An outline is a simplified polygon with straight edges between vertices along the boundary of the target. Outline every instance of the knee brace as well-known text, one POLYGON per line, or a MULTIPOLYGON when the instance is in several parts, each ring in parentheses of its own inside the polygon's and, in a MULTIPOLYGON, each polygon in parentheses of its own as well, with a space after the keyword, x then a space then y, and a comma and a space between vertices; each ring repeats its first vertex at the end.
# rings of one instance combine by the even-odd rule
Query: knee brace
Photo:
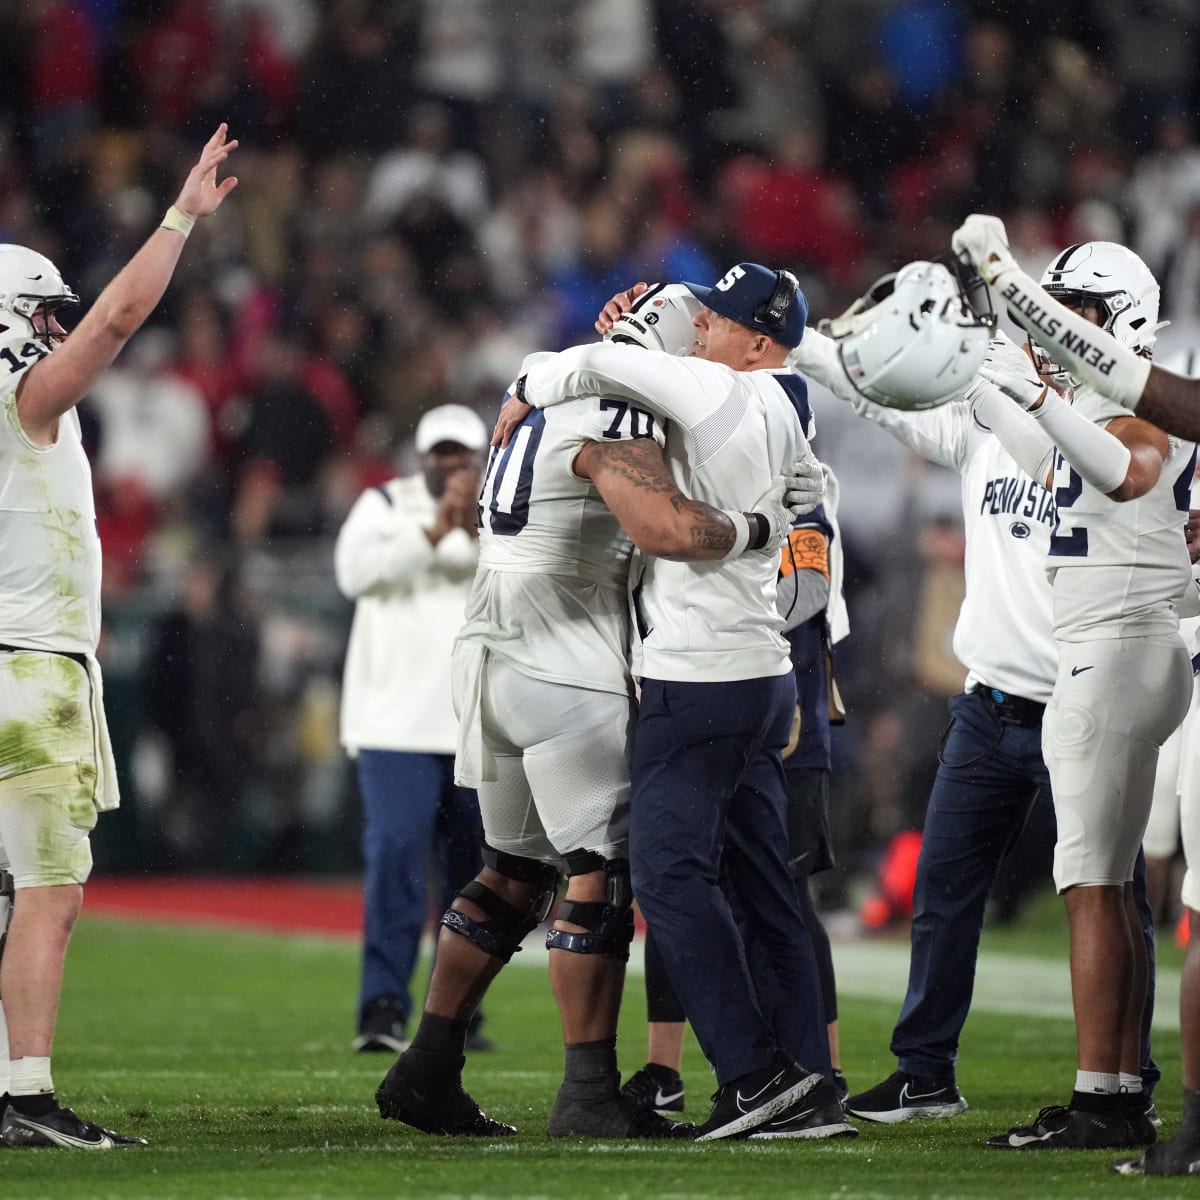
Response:
POLYGON ((588 874, 603 868, 607 877, 607 900, 602 902, 566 901, 559 908, 558 919, 582 926, 588 932, 578 933, 554 929, 547 934, 547 949, 557 949, 583 954, 592 954, 627 961, 634 930, 629 863, 627 859, 604 860, 599 854, 585 851, 566 856, 568 875, 588 874))
POLYGON ((442 916, 441 925, 466 939, 482 951, 508 962, 528 933, 544 920, 555 898, 559 873, 549 864, 497 851, 484 843, 481 855, 486 866, 514 881, 533 884, 536 889, 527 908, 523 909, 513 905, 477 879, 468 882, 457 895, 476 905, 488 915, 486 920, 479 922, 452 907, 442 916))
POLYGON ((15 895, 15 884, 13 876, 8 871, 0 870, 0 956, 2 956, 5 941, 12 913, 12 908, 15 895))

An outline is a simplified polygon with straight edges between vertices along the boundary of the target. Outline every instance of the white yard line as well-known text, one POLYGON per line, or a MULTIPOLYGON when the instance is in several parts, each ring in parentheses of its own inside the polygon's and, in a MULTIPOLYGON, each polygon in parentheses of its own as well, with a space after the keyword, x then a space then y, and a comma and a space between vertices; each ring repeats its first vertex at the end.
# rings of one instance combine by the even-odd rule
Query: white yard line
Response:
MULTIPOLYGON (((983 952, 978 963, 972 1007, 980 1011, 1073 1019, 1065 946, 1062 960, 983 952)), ((864 940, 834 942, 833 951, 839 996, 894 1001, 898 1014, 907 983, 909 948, 907 942, 864 940)), ((1179 1029, 1179 971, 1160 967, 1158 971, 1154 1027, 1167 1031, 1179 1029)), ((512 961, 515 965, 544 966, 547 953, 541 939, 532 934, 512 961)), ((639 975, 643 972, 642 941, 638 937, 631 946, 629 973, 639 975)))

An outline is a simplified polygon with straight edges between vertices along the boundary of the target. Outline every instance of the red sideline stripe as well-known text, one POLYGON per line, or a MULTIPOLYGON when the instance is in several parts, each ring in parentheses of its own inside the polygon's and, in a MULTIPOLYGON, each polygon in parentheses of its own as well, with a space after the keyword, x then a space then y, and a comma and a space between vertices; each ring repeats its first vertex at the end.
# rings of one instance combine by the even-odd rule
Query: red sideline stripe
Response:
MULTIPOLYGON (((84 913, 112 918, 240 928, 273 932, 331 934, 359 938, 362 931, 362 895, 359 883, 310 882, 275 879, 168 877, 93 877, 85 887, 84 913)), ((636 928, 639 935, 646 929, 640 913, 635 911, 636 928)))
POLYGON ((90 879, 85 889, 84 913, 97 916, 243 928, 277 932, 338 934, 359 937, 362 929, 362 895, 359 883, 319 883, 273 879, 232 879, 111 877, 90 879))

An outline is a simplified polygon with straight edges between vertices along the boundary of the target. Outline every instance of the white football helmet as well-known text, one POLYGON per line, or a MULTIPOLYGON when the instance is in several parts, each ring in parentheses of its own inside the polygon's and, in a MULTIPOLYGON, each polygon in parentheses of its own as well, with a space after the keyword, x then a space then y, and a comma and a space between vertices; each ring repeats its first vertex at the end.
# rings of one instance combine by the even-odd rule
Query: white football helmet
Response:
POLYGON ((696 336, 693 320, 703 306, 684 284, 654 284, 635 301, 631 310, 620 317, 605 337, 612 342, 627 342, 680 357, 690 356, 696 336))
POLYGON ((961 280, 943 264, 918 260, 881 279, 841 317, 821 323, 821 330, 836 340, 843 369, 854 387, 867 398, 884 406, 906 410, 935 408, 960 394, 975 375, 985 354, 994 323, 991 314, 979 312, 970 304, 961 280))
POLYGON ((1085 301, 1094 304, 1100 311, 1100 326, 1137 353, 1149 356, 1161 326, 1158 322, 1160 288, 1151 271, 1139 256, 1128 248, 1113 242, 1095 241, 1068 247, 1051 262, 1042 275, 1041 285, 1051 296, 1070 307, 1077 308, 1085 301))
POLYGON ((22 336, 37 340, 51 350, 63 336, 54 334, 49 330, 48 316, 63 305, 79 303, 79 298, 64 282, 58 269, 48 258, 28 248, 13 244, 0 244, 0 336, 22 336), (34 314, 39 307, 43 308, 43 316, 35 321, 34 314))

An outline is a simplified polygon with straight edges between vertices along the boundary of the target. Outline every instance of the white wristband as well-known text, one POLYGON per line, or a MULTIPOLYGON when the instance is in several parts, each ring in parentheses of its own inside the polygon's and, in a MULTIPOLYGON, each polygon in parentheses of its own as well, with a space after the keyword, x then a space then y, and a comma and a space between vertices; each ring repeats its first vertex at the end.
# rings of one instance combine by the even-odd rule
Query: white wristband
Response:
POLYGON ((724 514, 734 525, 735 537, 732 547, 722 556, 723 560, 738 557, 746 551, 752 533, 749 521, 744 512, 733 510, 722 510, 724 514))
POLYGON ((1066 460, 1088 484, 1108 496, 1125 482, 1131 459, 1130 451, 1125 445, 1097 424, 1076 411, 1052 390, 1048 391, 1040 407, 1031 414, 1058 447, 1066 460))
POLYGON ((186 240, 195 225, 195 218, 189 216, 172 204, 168 209, 159 226, 182 234, 186 240))

